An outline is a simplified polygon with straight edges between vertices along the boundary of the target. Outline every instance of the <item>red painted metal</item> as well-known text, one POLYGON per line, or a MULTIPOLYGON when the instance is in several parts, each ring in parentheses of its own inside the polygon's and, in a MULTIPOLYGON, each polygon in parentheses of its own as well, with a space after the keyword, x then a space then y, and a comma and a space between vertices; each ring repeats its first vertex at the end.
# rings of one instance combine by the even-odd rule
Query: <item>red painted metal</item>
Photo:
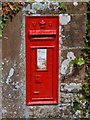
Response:
POLYGON ((57 16, 26 16, 26 103, 27 105, 46 104, 57 104, 58 102, 58 67, 59 41, 59 17, 57 16), (39 67, 43 67, 38 69, 38 64, 42 64, 39 67), (42 60, 40 57, 40 55, 42 55, 42 60), (44 68, 43 65, 43 59, 44 61, 44 68), (44 59, 43 57, 44 55, 44 59), (39 60, 41 59, 41 61, 39 60))

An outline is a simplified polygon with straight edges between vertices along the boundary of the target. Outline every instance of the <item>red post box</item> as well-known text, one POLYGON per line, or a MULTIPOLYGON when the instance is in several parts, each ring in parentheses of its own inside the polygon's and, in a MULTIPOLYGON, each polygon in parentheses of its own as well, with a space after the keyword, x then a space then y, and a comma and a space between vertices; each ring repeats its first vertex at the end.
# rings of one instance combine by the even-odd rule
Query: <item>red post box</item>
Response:
POLYGON ((26 16, 26 103, 27 105, 46 104, 57 104, 58 102, 58 63, 59 45, 59 17, 57 16, 26 16))

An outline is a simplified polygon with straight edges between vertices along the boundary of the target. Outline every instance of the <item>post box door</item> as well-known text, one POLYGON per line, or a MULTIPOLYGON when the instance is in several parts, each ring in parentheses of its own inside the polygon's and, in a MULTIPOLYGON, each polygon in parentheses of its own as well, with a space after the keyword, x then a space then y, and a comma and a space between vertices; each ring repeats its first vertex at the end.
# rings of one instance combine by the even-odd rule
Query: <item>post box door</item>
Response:
MULTIPOLYGON (((45 21, 48 23, 47 21, 50 19, 51 22, 55 21, 56 19, 57 23, 56 29, 54 26, 54 30, 53 29, 52 31, 50 27, 51 35, 50 32, 46 37, 46 33, 45 32, 45 36, 40 35, 38 37, 38 35, 41 31, 46 32, 50 31, 46 28, 46 31, 45 28, 38 28, 34 30, 36 31, 32 30, 30 32, 30 27, 29 29, 27 22, 28 24, 31 20, 32 21, 31 16, 30 21, 29 21, 29 18, 26 19, 26 39, 26 101, 27 105, 44 104, 56 104, 58 103, 58 29, 57 29, 59 25, 58 24, 58 18, 57 16, 55 20, 55 17, 48 17, 46 18, 45 16, 45 21), (37 34, 37 35, 31 37, 27 37, 29 36, 29 32, 32 33, 37 34), (54 36, 53 34, 55 34, 54 31, 56 31, 57 31, 56 33, 57 35, 54 36), (54 18, 54 20, 52 19, 54 18)), ((42 17, 40 17, 38 21, 41 20, 42 22, 42 18, 44 19, 44 17, 42 17)), ((34 16, 33 19, 34 21, 34 16)), ((36 16, 35 19, 37 18, 36 16)), ((37 22, 36 24, 38 24, 37 22)))
POLYGON ((32 53, 31 56, 32 56, 31 61, 32 67, 31 65, 32 72, 31 76, 32 82, 31 97, 32 100, 42 100, 49 99, 53 99, 53 92, 52 77, 53 79, 52 72, 53 72, 52 69, 53 71, 52 67, 53 69, 52 60, 54 58, 52 58, 53 51, 52 53, 53 49, 51 48, 38 48, 36 49, 32 49, 31 52, 32 53), (51 57, 49 57, 50 55, 51 57))

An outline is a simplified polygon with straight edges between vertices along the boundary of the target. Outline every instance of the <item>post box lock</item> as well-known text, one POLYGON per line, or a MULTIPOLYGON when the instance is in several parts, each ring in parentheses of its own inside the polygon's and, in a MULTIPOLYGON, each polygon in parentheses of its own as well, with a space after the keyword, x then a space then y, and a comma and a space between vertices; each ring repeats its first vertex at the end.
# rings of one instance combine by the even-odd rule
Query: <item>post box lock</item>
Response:
POLYGON ((41 75, 36 75, 35 78, 35 82, 37 83, 41 83, 40 76, 41 75))
POLYGON ((28 105, 47 104, 57 104, 58 102, 58 67, 59 41, 59 17, 57 16, 26 16, 26 104, 28 105))

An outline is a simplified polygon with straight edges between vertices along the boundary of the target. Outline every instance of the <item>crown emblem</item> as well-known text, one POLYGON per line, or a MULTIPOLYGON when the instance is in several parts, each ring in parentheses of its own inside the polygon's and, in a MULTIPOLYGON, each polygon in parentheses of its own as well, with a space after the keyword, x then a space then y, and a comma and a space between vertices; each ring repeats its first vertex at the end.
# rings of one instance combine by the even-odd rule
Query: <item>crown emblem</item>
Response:
POLYGON ((39 22, 40 28, 44 28, 46 23, 44 20, 42 20, 39 22))

